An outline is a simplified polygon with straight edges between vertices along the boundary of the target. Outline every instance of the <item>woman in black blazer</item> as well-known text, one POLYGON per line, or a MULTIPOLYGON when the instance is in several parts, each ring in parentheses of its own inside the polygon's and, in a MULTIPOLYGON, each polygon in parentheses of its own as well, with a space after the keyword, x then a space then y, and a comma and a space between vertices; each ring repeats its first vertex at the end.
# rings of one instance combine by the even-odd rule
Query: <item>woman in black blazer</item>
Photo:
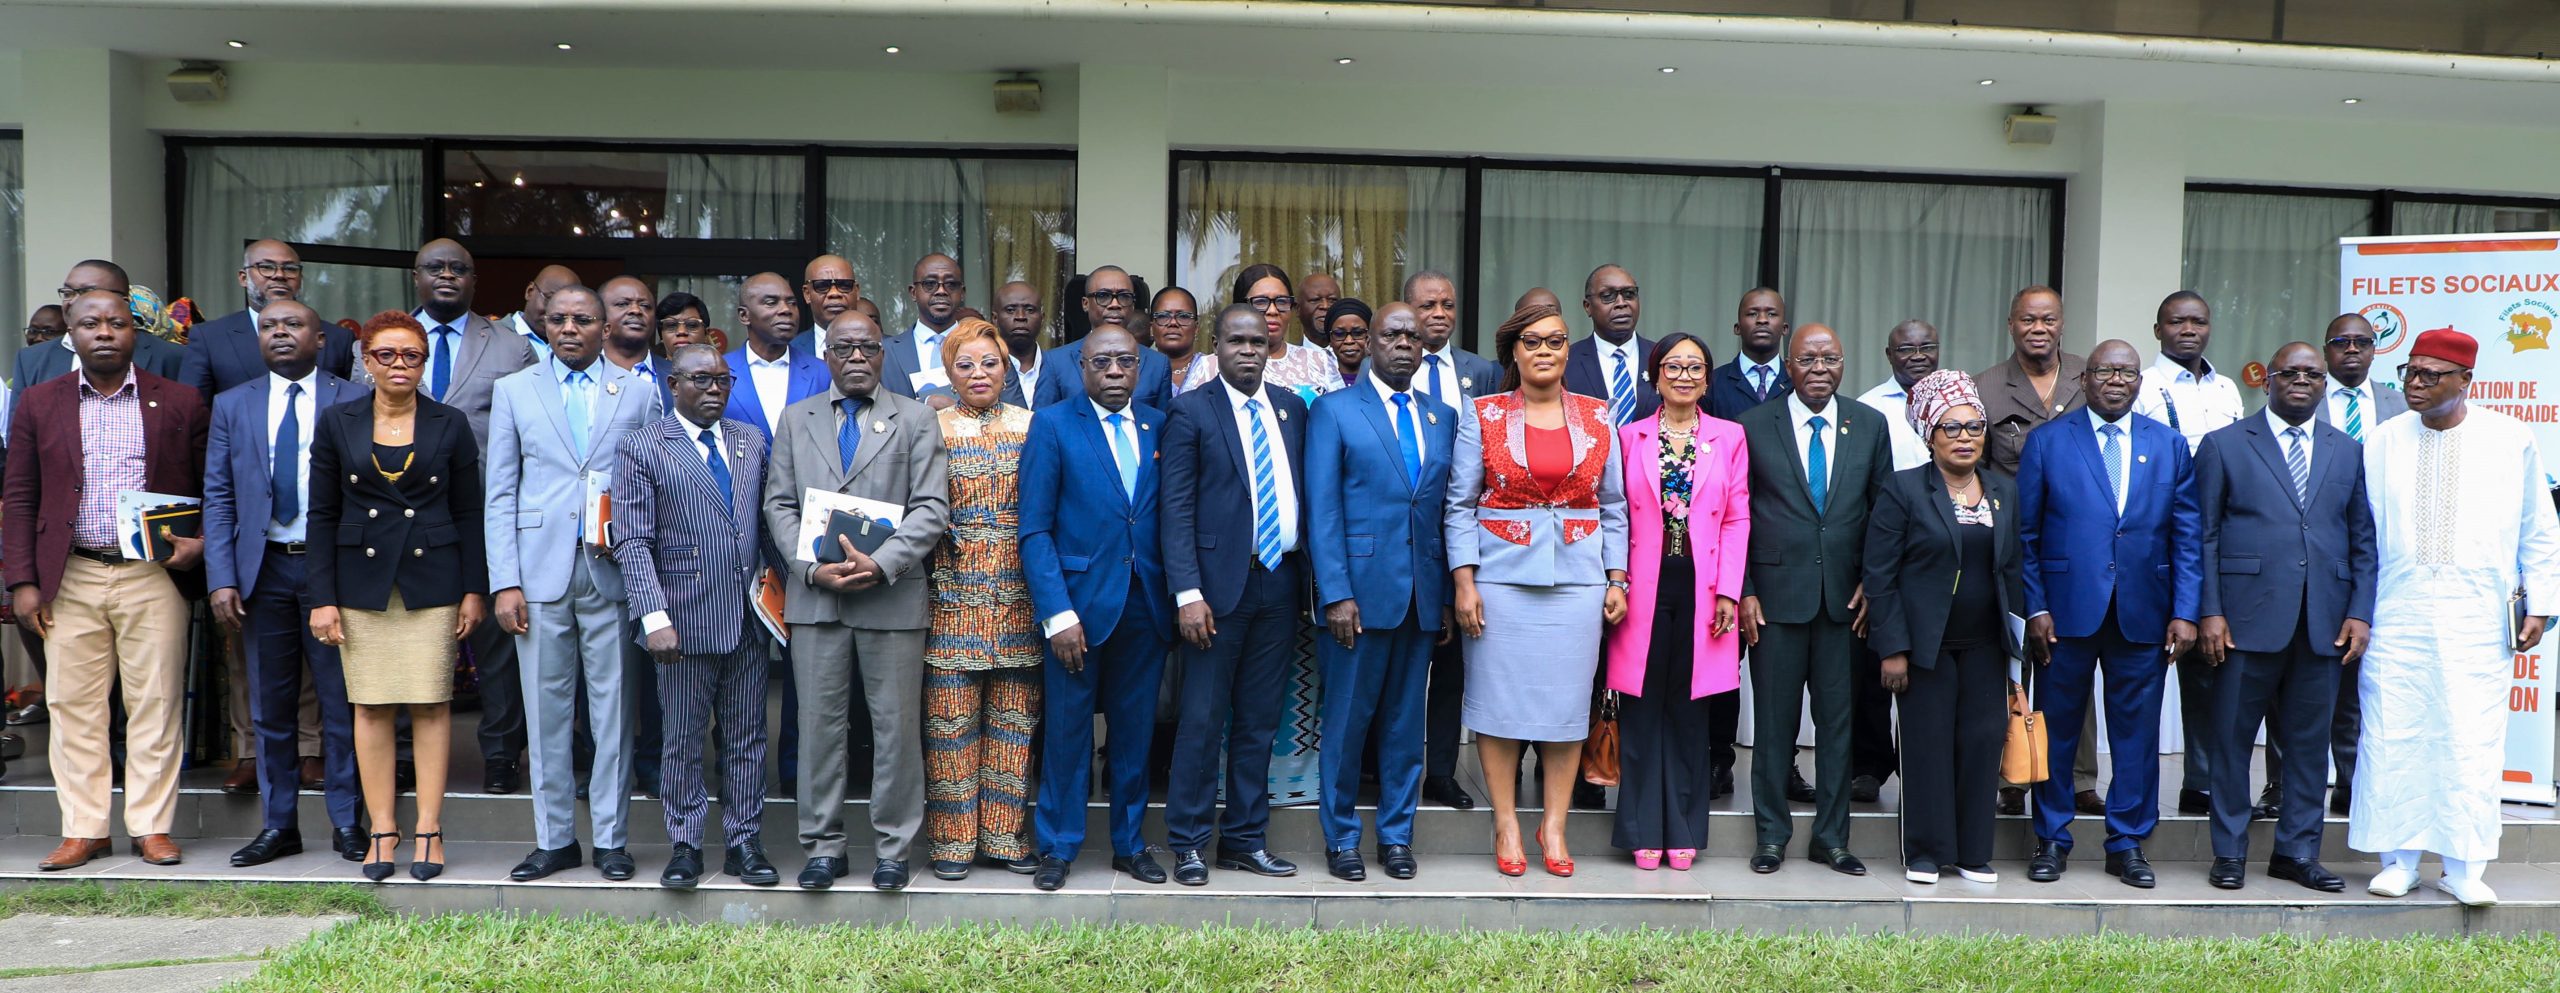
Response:
POLYGON ((2025 604, 2015 482, 1984 465, 1987 421, 1970 377, 1941 369, 1910 388, 1907 416, 1930 447, 1932 462, 1896 473, 1874 502, 1865 544, 1864 585, 1871 605, 1869 645, 1882 660, 1884 687, 1900 695, 1902 803, 1906 879, 1935 884, 1941 868, 1951 866, 1970 882, 1996 883, 1990 863, 2001 750, 2005 733, 2009 659, 2017 654, 2008 619, 2025 604))
MULTIPOLYGON (((487 589, 482 488, 477 445, 464 413, 420 395, 431 357, 424 329, 406 312, 384 312, 365 324, 361 357, 375 385, 373 395, 320 412, 310 455, 309 563, 310 627, 317 640, 341 647, 348 699, 356 706, 354 736, 361 785, 371 822, 378 829, 396 824, 394 719, 400 706, 410 709, 417 784, 416 850, 410 872, 421 881, 441 873, 443 858, 440 817, 450 753, 450 698, 460 641, 485 618, 487 589)), ((400 834, 394 830, 372 832, 362 872, 377 883, 388 877, 400 834)))

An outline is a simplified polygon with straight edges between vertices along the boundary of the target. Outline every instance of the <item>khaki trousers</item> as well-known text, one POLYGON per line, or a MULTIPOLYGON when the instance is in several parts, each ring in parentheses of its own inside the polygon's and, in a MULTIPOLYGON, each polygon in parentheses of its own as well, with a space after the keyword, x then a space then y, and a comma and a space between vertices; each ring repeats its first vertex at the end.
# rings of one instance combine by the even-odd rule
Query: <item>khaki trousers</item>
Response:
POLYGON ((48 667, 49 761, 57 782, 63 836, 75 838, 108 838, 111 797, 108 696, 120 680, 127 713, 126 826, 130 835, 169 834, 174 824, 180 757, 182 683, 190 609, 163 567, 149 562, 102 563, 74 555, 68 562, 57 597, 51 602, 53 628, 45 642, 48 667))
MULTIPOLYGON (((256 757, 258 738, 251 711, 251 678, 248 672, 246 655, 239 635, 235 632, 224 640, 224 660, 228 690, 226 716, 233 743, 233 758, 247 761, 256 757)), ((323 754, 315 682, 306 663, 301 674, 301 692, 298 716, 297 756, 301 758, 319 758, 323 754)))

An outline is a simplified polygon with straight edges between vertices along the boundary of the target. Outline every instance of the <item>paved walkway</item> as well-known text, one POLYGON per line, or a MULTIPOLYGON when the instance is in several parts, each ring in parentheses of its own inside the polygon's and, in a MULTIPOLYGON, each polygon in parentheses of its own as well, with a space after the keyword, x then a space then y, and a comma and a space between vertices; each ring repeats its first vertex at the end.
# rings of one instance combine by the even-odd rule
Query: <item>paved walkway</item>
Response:
POLYGON ((12 971, 49 970, 44 974, 0 980, 0 993, 114 991, 118 993, 192 993, 210 990, 257 971, 265 957, 351 917, 152 918, 21 915, 7 920, 8 941, 2 968, 12 971))

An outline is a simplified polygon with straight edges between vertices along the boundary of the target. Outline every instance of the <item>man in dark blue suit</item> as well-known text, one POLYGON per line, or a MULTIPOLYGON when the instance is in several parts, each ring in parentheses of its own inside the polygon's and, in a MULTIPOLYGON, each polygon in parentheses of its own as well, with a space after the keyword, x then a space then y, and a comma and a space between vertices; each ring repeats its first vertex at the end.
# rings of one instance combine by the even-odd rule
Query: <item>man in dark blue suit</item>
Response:
POLYGON ((305 576, 311 438, 320 411, 370 392, 320 368, 322 321, 310 308, 290 298, 271 299, 258 314, 267 374, 225 391, 214 400, 206 457, 203 533, 213 616, 227 629, 242 631, 264 819, 259 834, 231 857, 234 867, 259 865, 303 850, 297 815, 300 778, 296 746, 305 667, 313 680, 321 723, 324 788, 334 848, 346 860, 360 859, 364 847, 357 820, 360 797, 352 741, 352 718, 338 649, 318 641, 308 630, 305 576))
POLYGON ((1307 407, 1291 390, 1265 388, 1262 377, 1270 340, 1258 310, 1231 304, 1216 318, 1217 387, 1192 390, 1174 401, 1162 438, 1161 537, 1167 584, 1173 591, 1185 651, 1165 818, 1168 846, 1176 861, 1173 878, 1186 885, 1205 885, 1209 871, 1202 852, 1216 833, 1218 869, 1272 876, 1293 876, 1297 867, 1267 851, 1269 765, 1303 604, 1306 522, 1302 499, 1307 407), (1217 760, 1225 752, 1225 814, 1213 820, 1221 778, 1217 760))
MULTIPOLYGON (((657 335, 655 293, 645 280, 625 274, 605 281, 596 291, 604 307, 602 358, 615 366, 629 370, 660 394, 661 411, 672 411, 673 393, 667 378, 666 360, 652 354, 657 335)), ((632 637, 624 642, 624 689, 631 704, 632 768, 636 788, 646 795, 656 796, 661 776, 662 724, 655 666, 641 649, 636 620, 632 637)), ((591 723, 582 703, 577 717, 578 755, 593 755, 591 723)))
POLYGON ((1660 402, 1649 380, 1649 359, 1654 342, 1636 332, 1640 315, 1639 288, 1629 272, 1620 266, 1609 264, 1598 267, 1587 277, 1581 305, 1592 324, 1592 335, 1574 343, 1568 359, 1565 385, 1568 392, 1599 398, 1610 405, 1612 425, 1620 427, 1652 415, 1660 402))
POLYGON ((2280 348, 2270 363, 2265 412, 2209 433, 2195 453, 2202 530, 2201 652, 2218 670, 2209 704, 2216 754, 2235 759, 2214 764, 2211 884, 2234 890, 2243 886, 2251 811, 2247 757, 2261 722, 2266 723, 2284 788, 2269 875, 2330 893, 2343 890, 2344 880, 2318 863, 2322 834, 2319 803, 2327 772, 2325 751, 2342 668, 2358 661, 2369 639, 2376 594, 2376 531, 2365 487, 2361 445, 2344 431, 2316 421, 2326 375, 2319 351, 2299 341, 2280 348))
POLYGON ((1033 885, 1045 891, 1061 888, 1084 839, 1093 751, 1093 717, 1100 712, 1112 729, 1105 756, 1113 867, 1145 883, 1162 884, 1167 873, 1148 853, 1140 831, 1147 795, 1146 764, 1171 620, 1159 539, 1158 439, 1165 415, 1130 399, 1138 378, 1140 348, 1134 335, 1116 325, 1102 325, 1086 336, 1082 370, 1085 398, 1036 413, 1025 442, 1020 471, 1021 550, 1024 573, 1048 643, 1044 680, 1041 772, 1035 824, 1042 847, 1033 885))
MULTIPOLYGON (((258 323, 259 312, 276 301, 298 300, 304 273, 298 254, 285 242, 263 239, 247 247, 237 277, 247 302, 246 309, 199 324, 189 330, 180 380, 200 391, 208 400, 243 383, 266 377, 270 369, 258 323)), ((354 335, 341 327, 324 324, 317 368, 341 379, 349 374, 355 349, 354 335)))
POLYGON ((1754 407, 1792 392, 1793 386, 1779 354, 1791 331, 1784 300, 1777 290, 1761 287, 1746 292, 1740 299, 1733 331, 1739 348, 1732 362, 1716 367, 1711 379, 1707 402, 1711 415, 1729 420, 1754 407))
MULTIPOLYGON (((1376 832, 1379 862, 1392 878, 1411 879, 1417 870, 1411 842, 1425 765, 1426 681, 1434 645, 1449 630, 1449 588, 1441 528, 1456 421, 1454 411, 1415 390, 1414 377, 1422 351, 1413 307, 1391 302, 1381 309, 1367 371, 1354 386, 1319 398, 1310 417, 1306 483, 1310 552, 1331 645, 1325 653, 1321 769, 1324 783, 1354 784, 1374 731, 1380 785, 1376 832)), ((1319 814, 1330 873, 1349 881, 1365 880, 1356 789, 1326 789, 1319 814)))
MULTIPOLYGON (((1082 307, 1091 327, 1118 326, 1135 336, 1136 328, 1145 326, 1139 311, 1144 304, 1130 275, 1116 266, 1102 266, 1085 277, 1082 307)), ((1082 338, 1043 354, 1044 375, 1040 376, 1032 404, 1035 410, 1073 399, 1082 399, 1087 395, 1081 359, 1086 348, 1082 338)), ((1170 362, 1154 348, 1143 348, 1131 401, 1160 412, 1168 408, 1172 399, 1170 362)))
POLYGON ((2087 701, 2101 669, 2114 773, 2107 797, 2106 871, 2134 887, 2151 888, 2157 878, 2140 847, 2159 819, 2157 741, 2166 665, 2196 640, 2201 528, 2192 462, 2183 439, 2171 428, 2131 412, 2142 369, 2139 353, 2122 340, 2108 340, 2092 351, 2082 376, 2087 415, 2057 418, 2029 433, 2018 478, 2027 609, 2026 642, 2030 658, 2040 666, 2036 696, 2048 722, 2050 778, 2035 787, 2038 844, 2028 868, 2031 881, 2055 882, 2067 868, 2073 805, 2071 772, 2087 701))
MULTIPOLYGON (((814 348, 794 346, 794 339, 803 335, 798 305, 787 279, 769 271, 749 278, 740 288, 735 322, 746 341, 725 357, 734 382, 724 417, 755 426, 770 449, 774 426, 787 406, 830 389, 831 373, 814 348)), ((798 713, 796 684, 786 648, 777 669, 783 695, 779 733, 773 751, 781 796, 796 796, 798 780, 798 713)), ((848 766, 858 778, 869 767, 865 742, 869 741, 867 711, 858 706, 851 710, 853 754, 848 766)), ((767 535, 767 566, 782 568, 787 558, 779 550, 782 536, 767 535)))

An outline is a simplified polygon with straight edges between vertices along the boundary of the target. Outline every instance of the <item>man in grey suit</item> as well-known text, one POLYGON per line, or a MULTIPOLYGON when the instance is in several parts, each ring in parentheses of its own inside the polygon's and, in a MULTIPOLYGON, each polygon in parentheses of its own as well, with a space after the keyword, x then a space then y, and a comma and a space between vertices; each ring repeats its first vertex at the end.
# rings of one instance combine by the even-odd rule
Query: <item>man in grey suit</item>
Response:
POLYGON ((947 459, 937 418, 927 406, 880 388, 882 336, 876 322, 857 312, 846 312, 829 327, 823 349, 833 383, 831 390, 789 405, 776 429, 763 502, 767 528, 789 552, 786 606, 801 722, 799 816, 800 840, 810 859, 797 884, 819 890, 850 874, 842 809, 847 790, 849 713, 857 673, 872 727, 873 783, 870 805, 876 857, 873 885, 882 891, 903 889, 909 878, 908 858, 923 821, 922 660, 930 619, 926 583, 928 558, 945 533, 949 514, 947 459), (832 562, 823 563, 799 540, 806 490, 885 503, 901 513, 893 534, 868 554, 839 537, 832 562))
POLYGON ((577 782, 573 758, 577 704, 583 696, 595 744, 588 790, 597 868, 607 880, 627 880, 636 868, 627 850, 626 821, 630 782, 630 741, 623 674, 624 583, 608 542, 588 533, 611 520, 607 500, 622 441, 660 416, 659 392, 625 368, 599 360, 604 327, 602 302, 593 290, 574 284, 552 293, 543 314, 552 357, 497 381, 493 395, 490 440, 483 462, 489 505, 484 524, 495 621, 516 639, 530 751, 537 848, 509 873, 515 881, 529 881, 582 864, 575 828, 577 782))
POLYGON ((762 848, 760 832, 766 759, 767 636, 743 610, 763 561, 760 512, 766 446, 761 432, 747 423, 723 418, 733 380, 721 352, 709 344, 678 347, 670 356, 674 409, 624 441, 612 490, 615 513, 615 556, 624 573, 630 612, 637 614, 650 664, 658 667, 657 693, 664 712, 659 784, 673 853, 660 881, 667 888, 692 889, 701 878, 708 806, 702 771, 706 724, 716 724, 721 740, 725 872, 755 886, 775 885, 779 875, 762 848))
MULTIPOLYGON (((470 253, 451 239, 438 239, 420 247, 413 268, 413 285, 420 305, 414 316, 428 332, 429 357, 424 386, 430 399, 461 409, 485 455, 494 387, 497 379, 532 365, 536 357, 526 339, 468 310, 477 286, 476 266, 470 253)), ((466 641, 477 671, 481 711, 477 735, 483 758, 486 792, 512 793, 519 785, 518 757, 525 746, 525 725, 514 640, 497 624, 478 625, 466 641)))
MULTIPOLYGON (((64 374, 75 368, 74 338, 67 334, 54 339, 49 345, 22 348, 16 355, 14 385, 20 391, 64 374)), ((83 293, 99 289, 119 295, 131 294, 130 278, 120 266, 108 260, 92 259, 77 263, 66 276, 59 292, 65 303, 83 293)), ((183 377, 185 348, 137 329, 132 364, 139 369, 173 380, 183 377)))
MULTIPOLYGON (((1500 391, 1502 372, 1499 364, 1451 344, 1458 318, 1455 280, 1439 270, 1423 270, 1408 276, 1403 287, 1403 303, 1414 311, 1423 352, 1410 389, 1464 414, 1472 411, 1467 401, 1500 391)), ((1425 731, 1425 770, 1420 802, 1470 810, 1475 802, 1454 778, 1458 754, 1465 667, 1460 639, 1451 638, 1434 645, 1427 679, 1425 731)), ((1382 327, 1387 313, 1379 314, 1382 327)))

